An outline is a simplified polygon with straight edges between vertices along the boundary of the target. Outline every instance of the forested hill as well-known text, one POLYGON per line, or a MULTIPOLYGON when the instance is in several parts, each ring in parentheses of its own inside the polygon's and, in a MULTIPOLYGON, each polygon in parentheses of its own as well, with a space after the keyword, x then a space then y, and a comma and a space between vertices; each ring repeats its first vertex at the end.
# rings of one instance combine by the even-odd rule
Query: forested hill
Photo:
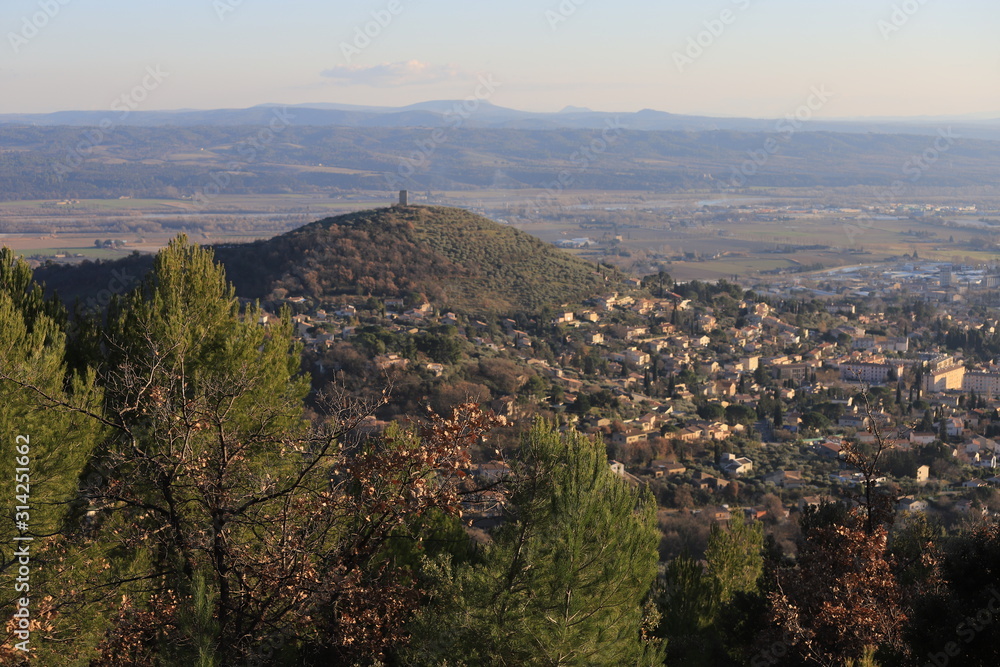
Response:
POLYGON ((608 288, 596 266, 557 249, 528 234, 461 209, 442 207, 408 206, 363 211, 318 221, 275 238, 244 245, 216 247, 216 257, 225 265, 228 276, 241 296, 266 300, 283 296, 304 296, 321 302, 340 296, 406 297, 423 293, 433 304, 456 310, 506 312, 579 301, 608 288))
MULTIPOLYGON (((215 247, 216 258, 222 263, 239 296, 266 301, 301 295, 318 303, 370 297, 426 298, 438 307, 470 313, 528 311, 580 301, 602 291, 615 289, 615 278, 604 278, 614 269, 600 268, 543 242, 526 233, 460 209, 444 207, 399 206, 359 212, 321 220, 269 240, 215 247)), ((40 268, 36 277, 71 303, 76 297, 86 302, 99 288, 114 282, 114 271, 125 272, 131 282, 152 268, 147 257, 132 257, 116 262, 40 268)))

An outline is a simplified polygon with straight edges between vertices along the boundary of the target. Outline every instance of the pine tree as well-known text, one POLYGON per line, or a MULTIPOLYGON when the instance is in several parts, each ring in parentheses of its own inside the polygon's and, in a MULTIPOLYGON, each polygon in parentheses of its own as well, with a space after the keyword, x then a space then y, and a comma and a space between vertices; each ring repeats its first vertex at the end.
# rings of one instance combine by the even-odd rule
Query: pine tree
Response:
MULTIPOLYGON (((60 326, 67 318, 56 302, 43 300, 41 287, 33 281, 30 267, 5 247, 0 252, 0 447, 5 469, 0 486, 7 509, 0 528, 0 607, 13 616, 16 600, 28 599, 33 633, 26 647, 40 664, 72 664, 73 651, 63 644, 55 651, 40 638, 46 636, 67 644, 92 630, 79 624, 66 634, 52 600, 60 588, 63 572, 69 567, 83 567, 81 562, 65 562, 64 556, 70 525, 82 509, 77 500, 78 484, 100 436, 101 426, 87 415, 100 407, 101 396, 94 386, 94 373, 75 374, 66 364, 65 335, 60 326), (15 582, 22 565, 30 569, 29 576, 15 582)), ((25 656, 11 648, 25 638, 7 634, 0 650, 0 661, 25 656)))
POLYGON ((520 458, 510 481, 512 514, 484 552, 481 564, 459 568, 437 564, 437 582, 444 591, 420 617, 413 629, 414 645, 406 659, 413 664, 592 665, 653 664, 663 660, 642 634, 646 621, 645 599, 655 578, 658 542, 654 501, 648 492, 633 489, 610 471, 603 448, 577 433, 562 435, 540 422, 523 439, 520 458))
POLYGON ((718 597, 712 582, 706 573, 704 567, 689 555, 685 554, 671 560, 665 567, 657 601, 663 617, 658 632, 665 640, 668 657, 667 664, 680 664, 689 659, 698 660, 701 664, 710 665, 714 659, 712 645, 716 639, 712 631, 718 611, 718 597))
POLYGON ((705 557, 707 568, 685 555, 675 558, 666 567, 658 603, 662 614, 661 634, 666 639, 667 665, 713 665, 727 663, 724 638, 736 622, 730 608, 737 596, 759 596, 759 581, 763 573, 763 526, 758 521, 748 522, 737 512, 725 526, 718 524, 712 526, 705 557))
POLYGON ((715 524, 712 528, 705 557, 708 564, 708 575, 715 583, 715 589, 721 605, 727 604, 736 593, 747 593, 757 590, 758 581, 763 572, 763 525, 758 521, 747 522, 741 512, 737 511, 725 527, 715 524))
POLYGON ((457 480, 468 463, 468 449, 494 422, 467 405, 449 419, 433 420, 420 429, 390 431, 382 438, 343 440, 381 400, 358 405, 343 398, 321 403, 327 418, 311 423, 304 417, 308 380, 299 374, 300 356, 287 310, 274 325, 260 326, 260 310, 253 305, 242 308, 210 252, 181 238, 170 243, 156 258, 153 274, 141 288, 112 305, 104 344, 109 362, 102 375, 115 434, 97 459, 107 476, 89 492, 105 510, 96 517, 97 539, 118 546, 107 571, 83 583, 121 598, 115 619, 99 649, 98 665, 155 659, 166 664, 237 664, 262 654, 263 647, 280 644, 283 660, 312 658, 338 664, 378 659, 387 647, 402 640, 402 625, 416 604, 417 596, 409 571, 387 567, 382 553, 388 541, 415 517, 436 509, 451 517, 458 513, 457 480))

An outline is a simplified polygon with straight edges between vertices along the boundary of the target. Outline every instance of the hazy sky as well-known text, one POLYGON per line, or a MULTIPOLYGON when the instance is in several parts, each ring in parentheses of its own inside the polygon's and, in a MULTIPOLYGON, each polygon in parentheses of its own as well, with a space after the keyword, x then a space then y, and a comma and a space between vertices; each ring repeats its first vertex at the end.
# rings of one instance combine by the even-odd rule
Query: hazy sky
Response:
POLYGON ((499 83, 490 102, 527 110, 556 111, 570 104, 615 112, 651 108, 678 113, 764 117, 781 117, 806 102, 815 86, 834 93, 815 116, 881 116, 1000 113, 1000 4, 995 0, 352 0, 5 0, 0 8, 0 112, 43 112, 74 109, 107 109, 123 95, 139 109, 246 107, 262 103, 331 102, 398 106, 433 99, 458 99, 474 94, 480 75, 499 83))

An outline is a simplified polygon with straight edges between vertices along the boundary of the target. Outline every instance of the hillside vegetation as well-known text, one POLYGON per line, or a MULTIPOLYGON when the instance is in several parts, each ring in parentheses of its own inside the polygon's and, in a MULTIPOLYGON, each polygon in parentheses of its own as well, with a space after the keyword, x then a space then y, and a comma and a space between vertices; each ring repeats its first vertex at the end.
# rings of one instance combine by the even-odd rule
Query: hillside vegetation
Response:
POLYGON ((605 281, 597 267, 558 250, 528 234, 457 208, 410 206, 370 210, 322 220, 266 241, 216 248, 216 255, 241 296, 266 300, 288 296, 304 296, 321 302, 345 296, 414 297, 422 294, 441 307, 467 311, 533 310, 543 306, 581 300, 605 288, 605 281))

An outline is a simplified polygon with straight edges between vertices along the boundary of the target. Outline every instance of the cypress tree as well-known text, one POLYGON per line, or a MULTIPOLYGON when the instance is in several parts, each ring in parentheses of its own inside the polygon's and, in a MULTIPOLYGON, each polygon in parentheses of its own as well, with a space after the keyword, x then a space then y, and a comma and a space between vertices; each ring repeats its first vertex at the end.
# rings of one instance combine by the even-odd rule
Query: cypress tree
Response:
POLYGON ((726 652, 734 642, 725 641, 733 626, 748 619, 733 618, 740 614, 729 608, 739 596, 744 604, 747 598, 759 597, 759 582, 764 571, 763 548, 764 544, 763 525, 757 521, 747 522, 741 513, 735 513, 727 524, 716 524, 712 526, 705 557, 707 568, 686 555, 678 556, 667 565, 658 601, 662 614, 661 634, 667 639, 667 664, 708 666, 728 663, 726 652))

